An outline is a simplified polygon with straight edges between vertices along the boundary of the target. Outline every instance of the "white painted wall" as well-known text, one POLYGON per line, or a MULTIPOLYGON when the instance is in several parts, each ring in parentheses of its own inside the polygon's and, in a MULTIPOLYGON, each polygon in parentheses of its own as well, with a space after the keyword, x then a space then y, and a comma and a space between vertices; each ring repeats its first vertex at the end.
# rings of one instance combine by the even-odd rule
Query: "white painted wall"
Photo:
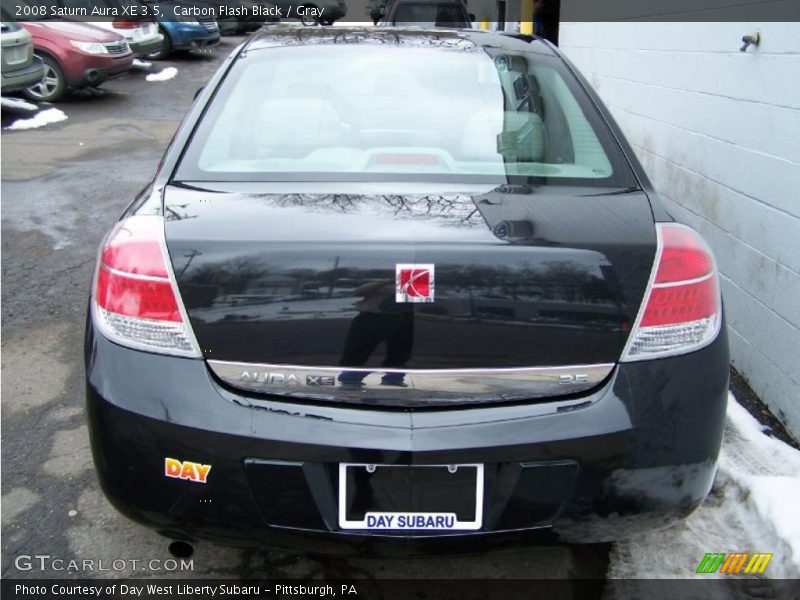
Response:
POLYGON ((722 277, 733 363, 777 416, 800 438, 800 23, 561 23, 559 46, 596 89, 617 120, 674 217, 699 229, 715 250, 722 277), (741 36, 756 30, 763 36, 759 48, 740 53, 741 36))

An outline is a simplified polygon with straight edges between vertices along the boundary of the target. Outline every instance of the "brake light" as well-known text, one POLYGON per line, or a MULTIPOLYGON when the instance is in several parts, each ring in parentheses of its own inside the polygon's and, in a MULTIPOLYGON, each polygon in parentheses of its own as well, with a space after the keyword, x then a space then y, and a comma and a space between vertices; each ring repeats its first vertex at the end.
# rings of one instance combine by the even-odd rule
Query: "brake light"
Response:
POLYGON ((148 215, 131 217, 119 222, 106 239, 101 250, 96 274, 93 302, 95 321, 106 336, 119 344, 143 350, 185 356, 201 356, 185 315, 166 253, 163 238, 164 223, 161 217, 148 215))
POLYGON ((142 21, 134 20, 130 20, 117 18, 113 20, 112 24, 114 28, 119 29, 135 29, 142 26, 144 24, 142 21))
POLYGON ((645 295, 642 307, 623 354, 621 361, 632 361, 683 354, 702 348, 716 338, 722 321, 719 281, 713 255, 702 237, 692 229, 675 223, 657 224, 658 245, 653 276, 645 295))

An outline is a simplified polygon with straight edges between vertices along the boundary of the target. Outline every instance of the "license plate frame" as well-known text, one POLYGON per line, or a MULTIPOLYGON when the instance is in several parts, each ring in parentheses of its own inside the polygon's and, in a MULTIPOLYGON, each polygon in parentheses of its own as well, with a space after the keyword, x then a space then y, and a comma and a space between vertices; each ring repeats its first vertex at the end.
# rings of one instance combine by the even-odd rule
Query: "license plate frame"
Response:
POLYGON ((16 46, 4 47, 2 50, 7 63, 10 65, 15 65, 23 63, 27 60, 28 56, 27 47, 21 44, 16 46))
POLYGON ((479 531, 483 525, 484 477, 484 463, 468 463, 448 465, 385 465, 361 463, 340 463, 338 473, 338 524, 342 530, 382 531, 391 532, 406 531, 411 532, 440 531, 479 531), (361 468, 369 470, 400 468, 413 469, 475 469, 474 520, 458 520, 456 512, 449 513, 437 511, 391 511, 369 510, 365 512, 364 518, 360 520, 348 519, 347 486, 349 468, 361 468), (444 526, 433 525, 420 527, 405 525, 410 517, 415 525, 418 521, 417 514, 428 524, 432 518, 434 523, 444 523, 444 526), (380 524, 376 525, 376 519, 380 524))

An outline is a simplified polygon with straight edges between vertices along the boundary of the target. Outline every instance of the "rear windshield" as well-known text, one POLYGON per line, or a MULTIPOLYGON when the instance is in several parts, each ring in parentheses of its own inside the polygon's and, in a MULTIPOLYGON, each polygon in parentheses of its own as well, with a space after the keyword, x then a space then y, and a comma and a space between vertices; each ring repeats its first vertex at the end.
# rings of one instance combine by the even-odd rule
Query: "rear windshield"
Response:
POLYGON ((236 62, 207 108, 176 171, 175 179, 185 181, 428 181, 478 183, 536 183, 627 187, 636 182, 612 134, 581 87, 556 56, 534 53, 509 54, 473 46, 470 41, 467 50, 365 45, 317 45, 255 49, 236 62))

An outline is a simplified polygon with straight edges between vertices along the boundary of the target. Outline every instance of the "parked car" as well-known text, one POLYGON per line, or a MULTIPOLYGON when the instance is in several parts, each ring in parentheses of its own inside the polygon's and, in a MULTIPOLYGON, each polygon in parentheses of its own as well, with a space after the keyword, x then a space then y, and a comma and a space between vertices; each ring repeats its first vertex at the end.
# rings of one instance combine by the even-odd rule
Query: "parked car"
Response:
MULTIPOLYGON (((0 22, 0 45, 2 49, 0 56, 2 63, 2 94, 23 90, 28 87, 41 81, 44 74, 44 65, 40 57, 34 55, 32 39, 29 33, 16 23, 9 20, 0 22)), ((3 18, 7 18, 4 13, 3 18)))
POLYGON ((713 483, 728 398, 729 357, 718 273, 713 255, 697 231, 675 222, 665 210, 622 132, 585 79, 546 40, 478 31, 283 27, 265 28, 241 45, 195 99, 150 182, 103 240, 90 294, 85 346, 87 414, 95 464, 104 493, 123 514, 174 539, 338 550, 427 552, 525 540, 607 541, 678 521, 702 503, 713 483))
POLYGON ((184 2, 173 0, 142 0, 147 4, 158 4, 160 10, 157 19, 160 32, 163 38, 159 49, 146 55, 149 59, 161 60, 166 58, 174 51, 194 50, 212 47, 218 44, 220 40, 220 34, 218 25, 214 17, 206 14, 199 14, 195 16, 186 16, 187 13, 174 9, 188 8, 194 6, 194 2, 184 2))
POLYGON ((258 29, 266 22, 279 20, 269 15, 269 9, 273 4, 264 0, 188 0, 191 2, 200 5, 211 7, 216 11, 218 24, 221 35, 252 32, 258 29))
POLYGON ((475 20, 474 15, 468 13, 465 4, 459 1, 425 0, 388 0, 383 8, 375 7, 370 14, 377 25, 384 26, 413 27, 443 27, 461 29, 471 29, 471 23, 475 20))
POLYGON ((345 0, 306 0, 299 2, 295 0, 271 0, 272 4, 281 9, 285 18, 296 19, 300 20, 304 25, 331 25, 337 21, 345 17, 347 13, 347 8, 345 0))
MULTIPOLYGON (((136 56, 145 56, 152 52, 158 52, 162 48, 163 37, 159 30, 158 25, 153 17, 130 16, 119 16, 109 21, 105 20, 92 21, 93 25, 109 30, 123 36, 136 56)), ((144 15, 144 4, 138 0, 49 0, 53 5, 63 9, 74 8, 77 4, 90 7, 94 10, 116 11, 121 15, 125 15, 126 6, 136 5, 140 8, 136 11, 144 15)), ((30 0, 14 0, 18 2, 30 0)))
POLYGON ((41 82, 26 89, 24 93, 31 100, 55 102, 62 98, 69 90, 87 87, 98 87, 108 79, 119 75, 131 68, 134 56, 126 40, 118 34, 88 24, 70 21, 56 22, 39 21, 20 24, 32 35, 35 52, 43 60, 44 74, 41 82))

